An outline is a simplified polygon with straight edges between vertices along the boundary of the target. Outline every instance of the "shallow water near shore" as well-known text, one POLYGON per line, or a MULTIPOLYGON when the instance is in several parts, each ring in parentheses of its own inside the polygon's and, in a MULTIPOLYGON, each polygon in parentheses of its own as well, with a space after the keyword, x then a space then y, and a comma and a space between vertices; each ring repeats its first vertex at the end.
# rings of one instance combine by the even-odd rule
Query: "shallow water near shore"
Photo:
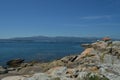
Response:
POLYGON ((79 45, 86 43, 91 43, 89 42, 72 42, 74 43, 66 42, 2 42, 4 43, 0 43, 0 65, 5 65, 8 60, 19 58, 24 59, 25 59, 26 62, 35 60, 40 61, 50 61, 56 59, 61 58, 68 55, 77 54, 79 54, 85 49, 83 48, 79 45))

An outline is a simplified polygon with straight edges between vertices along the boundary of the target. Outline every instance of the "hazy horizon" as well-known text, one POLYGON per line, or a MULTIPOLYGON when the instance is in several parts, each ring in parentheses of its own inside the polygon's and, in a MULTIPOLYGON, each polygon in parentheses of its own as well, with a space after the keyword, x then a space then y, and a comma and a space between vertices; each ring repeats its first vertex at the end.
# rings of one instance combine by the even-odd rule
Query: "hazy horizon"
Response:
POLYGON ((0 3, 0 39, 12 38, 17 37, 28 37, 40 35, 51 36, 66 36, 85 37, 101 37, 108 36, 114 38, 119 38, 120 36, 120 1, 118 0, 1 0, 0 3))
POLYGON ((60 38, 65 37, 68 38, 66 37, 71 38, 73 38, 71 37, 76 38, 96 38, 101 39, 105 37, 108 37, 112 39, 120 39, 120 38, 118 38, 107 36, 53 36, 41 35, 37 35, 33 36, 25 36, 13 37, 4 38, 0 38, 1 39, 15 39, 19 38, 17 39, 22 38, 29 38, 42 37, 55 38, 60 37, 58 38, 62 37, 60 38))

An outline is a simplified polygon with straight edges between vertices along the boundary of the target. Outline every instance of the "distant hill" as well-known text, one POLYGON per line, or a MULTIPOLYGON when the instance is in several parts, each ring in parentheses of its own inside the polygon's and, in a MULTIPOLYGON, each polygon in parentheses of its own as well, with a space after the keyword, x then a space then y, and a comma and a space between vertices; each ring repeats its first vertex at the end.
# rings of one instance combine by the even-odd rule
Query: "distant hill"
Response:
POLYGON ((17 41, 21 42, 19 41, 24 42, 22 41, 29 42, 93 42, 97 40, 100 40, 102 38, 90 37, 66 37, 62 36, 54 37, 40 36, 35 36, 31 37, 20 37, 16 38, 4 39, 0 39, 0 42, 19 42, 17 41))

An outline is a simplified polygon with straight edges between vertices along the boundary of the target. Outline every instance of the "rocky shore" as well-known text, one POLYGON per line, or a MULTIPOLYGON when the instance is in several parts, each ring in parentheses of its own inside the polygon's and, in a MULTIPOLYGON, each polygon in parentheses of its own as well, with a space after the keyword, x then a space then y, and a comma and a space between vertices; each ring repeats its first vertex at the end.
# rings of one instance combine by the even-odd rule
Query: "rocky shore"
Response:
MULTIPOLYGON (((61 59, 50 62, 44 63, 37 63, 33 62, 29 63, 22 63, 19 61, 18 60, 14 66, 12 66, 5 68, 1 66, 0 69, 0 79, 3 80, 120 80, 120 41, 112 41, 109 39, 103 39, 103 40, 95 42, 91 44, 85 44, 81 45, 86 49, 79 55, 75 55, 67 56, 61 59), (15 65, 18 63, 17 62, 19 63, 19 65, 15 65)), ((10 62, 9 63, 11 66, 10 62)))

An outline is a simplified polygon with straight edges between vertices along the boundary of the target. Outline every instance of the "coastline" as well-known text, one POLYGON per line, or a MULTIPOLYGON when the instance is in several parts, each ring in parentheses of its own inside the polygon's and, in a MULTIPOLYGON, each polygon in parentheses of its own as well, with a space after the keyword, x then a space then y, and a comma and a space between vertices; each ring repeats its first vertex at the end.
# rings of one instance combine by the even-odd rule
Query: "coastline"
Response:
POLYGON ((72 43, 61 43, 55 42, 53 43, 49 42, 51 43, 45 42, 38 42, 26 43, 18 42, 16 43, 0 43, 0 65, 6 65, 5 63, 10 60, 20 58, 20 59, 24 59, 26 61, 24 62, 37 61, 46 61, 44 62, 49 61, 51 61, 56 59, 61 58, 67 55, 74 54, 78 54, 83 51, 83 48, 79 45, 86 42, 72 43))
MULTIPOLYGON (((9 80, 11 79, 7 79, 8 74, 9 76, 15 78, 13 77, 18 76, 27 80, 32 78, 37 74, 38 76, 45 77, 42 79, 39 78, 38 80, 46 80, 45 78, 49 78, 47 79, 49 80, 53 78, 59 77, 60 80, 64 80, 63 79, 64 76, 64 79, 74 80, 78 80, 76 79, 81 78, 88 73, 91 73, 95 75, 101 76, 105 76, 106 78, 106 80, 119 80, 120 78, 119 71, 118 71, 120 68, 119 62, 120 64, 120 58, 117 56, 120 56, 120 51, 119 53, 120 45, 120 41, 98 41, 91 44, 86 44, 82 46, 86 49, 81 53, 82 54, 76 55, 66 56, 60 59, 45 63, 23 63, 18 67, 16 69, 5 74, 0 75, 0 79, 1 78, 4 78, 2 80, 9 80), (46 76, 48 75, 52 77, 50 77, 46 76), (5 78, 2 77, 7 77, 5 78), (38 74, 36 73, 40 73, 38 74), (27 78, 26 76, 27 74, 27 78)), ((17 80, 16 78, 15 80, 17 80)), ((35 79, 31 79, 33 80, 35 79)))

